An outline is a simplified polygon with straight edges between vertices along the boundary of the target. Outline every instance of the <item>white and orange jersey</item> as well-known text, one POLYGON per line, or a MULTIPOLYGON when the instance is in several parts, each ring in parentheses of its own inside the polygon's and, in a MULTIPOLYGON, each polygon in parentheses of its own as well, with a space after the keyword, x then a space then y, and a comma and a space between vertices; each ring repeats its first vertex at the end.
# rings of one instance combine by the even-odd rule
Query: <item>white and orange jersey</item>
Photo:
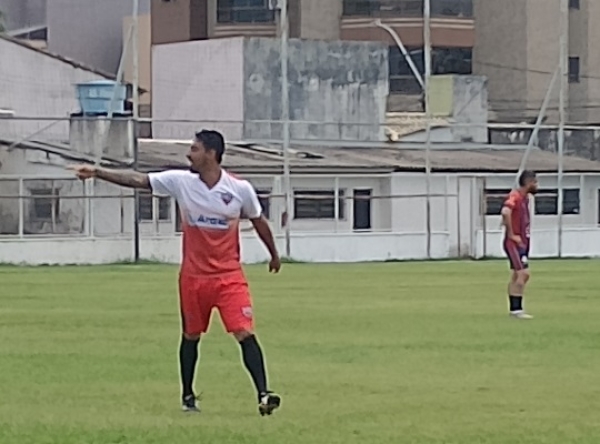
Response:
POLYGON ((262 210, 257 194, 249 182, 235 177, 223 170, 220 180, 213 188, 209 188, 199 177, 197 173, 186 170, 170 170, 149 174, 150 184, 154 194, 171 196, 177 201, 180 208, 183 232, 183 259, 181 274, 197 276, 220 275, 241 270, 240 252, 239 223, 241 216, 253 219, 261 216, 262 210))

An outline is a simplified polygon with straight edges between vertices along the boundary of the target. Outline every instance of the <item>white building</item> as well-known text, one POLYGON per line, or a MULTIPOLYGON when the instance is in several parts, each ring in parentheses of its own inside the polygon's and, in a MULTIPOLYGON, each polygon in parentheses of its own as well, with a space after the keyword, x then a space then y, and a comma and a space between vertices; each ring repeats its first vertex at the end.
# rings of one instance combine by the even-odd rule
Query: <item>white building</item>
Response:
POLYGON ((13 115, 12 119, 0 119, 0 138, 18 140, 37 132, 37 138, 47 140, 63 142, 69 139, 69 124, 68 119, 71 113, 79 112, 79 106, 75 88, 76 84, 90 81, 107 79, 114 80, 114 76, 69 59, 32 46, 24 41, 0 33, 0 109, 5 110, 5 114, 9 112, 13 115), (63 121, 51 120, 62 117, 63 121))
MULTIPOLYGON (((511 188, 523 153, 522 149, 503 149, 466 144, 431 150, 431 225, 427 230, 425 152, 412 144, 400 143, 375 148, 324 148, 316 146, 294 147, 291 160, 293 199, 290 220, 291 258, 302 261, 339 262, 428 258, 437 258, 502 256, 499 208, 503 197, 511 188)), ((83 184, 64 172, 64 164, 75 161, 93 161, 98 146, 89 146, 92 141, 103 144, 105 139, 84 137, 91 124, 72 122, 71 146, 36 142, 23 143, 10 152, 0 146, 0 262, 51 263, 98 263, 133 259, 135 246, 134 201, 130 191, 100 182, 83 184)), ((534 203, 532 257, 566 256, 573 257, 600 256, 600 162, 568 157, 564 161, 564 207, 560 250, 558 233, 556 155, 535 149, 528 159, 528 167, 538 172, 541 191, 534 203)), ((284 204, 281 155, 276 149, 263 146, 229 145, 224 166, 251 181, 262 196, 263 206, 274 228, 280 250, 285 253, 284 204)), ((139 200, 139 254, 142 259, 176 262, 180 259, 180 235, 178 231, 178 212, 170 199, 142 195, 139 200)), ((187 142, 140 140, 139 145, 139 168, 147 171, 168 168, 186 168, 187 142)), ((130 167, 132 156, 128 143, 126 122, 120 122, 114 129, 103 164, 115 167, 130 167)), ((256 262, 266 259, 266 252, 253 233, 242 232, 244 262, 256 262)))

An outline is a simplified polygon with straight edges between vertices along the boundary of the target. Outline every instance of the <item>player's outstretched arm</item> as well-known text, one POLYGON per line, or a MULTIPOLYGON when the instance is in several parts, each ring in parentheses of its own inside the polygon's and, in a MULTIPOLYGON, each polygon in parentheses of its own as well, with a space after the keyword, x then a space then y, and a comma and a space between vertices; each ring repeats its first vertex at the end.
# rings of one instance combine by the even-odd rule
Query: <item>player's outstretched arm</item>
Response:
POLYGON ((92 178, 97 178, 121 186, 131 188, 146 189, 151 190, 149 176, 146 174, 130 170, 124 171, 107 169, 89 165, 74 165, 67 168, 73 170, 79 179, 84 180, 92 178))

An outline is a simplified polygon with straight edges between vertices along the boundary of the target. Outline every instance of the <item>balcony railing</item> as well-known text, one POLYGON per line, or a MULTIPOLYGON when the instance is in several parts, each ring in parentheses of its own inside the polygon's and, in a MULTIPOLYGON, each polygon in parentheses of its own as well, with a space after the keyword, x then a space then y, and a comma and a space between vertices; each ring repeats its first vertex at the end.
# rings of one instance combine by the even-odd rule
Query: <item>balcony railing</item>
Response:
MULTIPOLYGON (((359 16, 381 18, 408 17, 423 17, 424 0, 344 0, 344 8, 343 12, 344 16, 359 16)), ((473 0, 431 0, 431 17, 446 17, 469 18, 473 17, 473 0)))

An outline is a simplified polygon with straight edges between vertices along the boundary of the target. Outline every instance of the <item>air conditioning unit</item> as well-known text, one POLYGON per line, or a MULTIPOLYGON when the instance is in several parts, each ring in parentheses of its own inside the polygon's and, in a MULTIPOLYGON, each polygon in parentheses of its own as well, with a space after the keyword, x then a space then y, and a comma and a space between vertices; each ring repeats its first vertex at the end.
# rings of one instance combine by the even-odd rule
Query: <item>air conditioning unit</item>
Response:
POLYGON ((268 8, 271 10, 281 10, 283 5, 283 1, 288 1, 286 0, 268 0, 268 8))

